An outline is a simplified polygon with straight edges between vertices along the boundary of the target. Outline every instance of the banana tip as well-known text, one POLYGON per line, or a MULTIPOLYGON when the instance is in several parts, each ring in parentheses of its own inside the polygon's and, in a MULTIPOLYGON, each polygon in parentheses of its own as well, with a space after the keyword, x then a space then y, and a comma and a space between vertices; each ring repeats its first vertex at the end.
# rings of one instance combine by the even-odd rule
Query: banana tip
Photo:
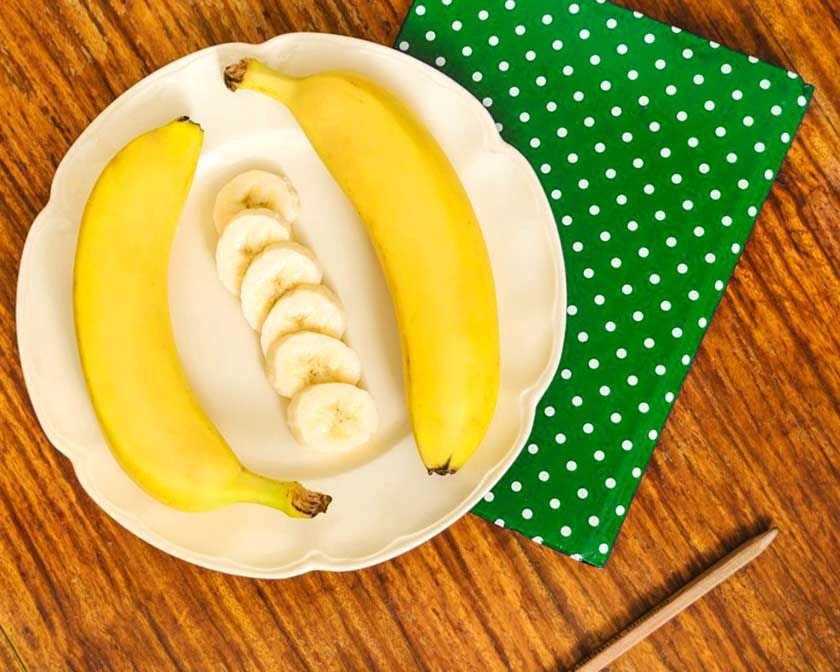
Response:
POLYGON ((183 115, 176 120, 176 121, 180 123, 188 123, 198 127, 201 130, 201 125, 197 122, 193 120, 187 115, 183 115))
POLYGON ((451 467, 449 460, 446 463, 437 467, 427 469, 429 475, 434 474, 443 476, 452 474, 456 473, 457 469, 451 467))
POLYGON ((224 71, 224 82, 227 88, 234 92, 241 83, 245 75, 248 65, 248 59, 241 59, 241 60, 226 67, 224 71))

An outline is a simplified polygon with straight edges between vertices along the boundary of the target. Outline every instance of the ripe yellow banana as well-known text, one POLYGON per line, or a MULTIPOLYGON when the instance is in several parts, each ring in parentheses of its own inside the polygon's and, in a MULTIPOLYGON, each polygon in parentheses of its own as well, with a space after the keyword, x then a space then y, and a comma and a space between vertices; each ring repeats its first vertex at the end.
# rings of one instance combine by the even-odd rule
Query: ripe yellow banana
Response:
POLYGON ((245 60, 227 67, 224 80, 230 89, 247 88, 268 95, 288 107, 331 172, 364 221, 383 268, 395 306, 401 337, 405 380, 414 435, 423 461, 430 472, 451 473, 459 469, 478 447, 491 420, 498 395, 500 358, 497 309, 491 266, 477 219, 457 174, 432 135, 397 97, 373 82, 353 73, 332 71, 299 78, 284 75, 255 60, 245 60))
POLYGON ((177 354, 168 311, 167 279, 171 241, 192 181, 203 140, 203 132, 197 124, 183 118, 135 138, 108 163, 92 191, 82 218, 75 263, 74 292, 75 321, 82 366, 93 405, 111 449, 124 469, 148 493, 167 504, 183 510, 201 511, 236 502, 253 502, 270 506, 296 517, 310 517, 325 510, 331 498, 305 489, 299 483, 274 481, 246 470, 201 408, 192 393, 177 354))

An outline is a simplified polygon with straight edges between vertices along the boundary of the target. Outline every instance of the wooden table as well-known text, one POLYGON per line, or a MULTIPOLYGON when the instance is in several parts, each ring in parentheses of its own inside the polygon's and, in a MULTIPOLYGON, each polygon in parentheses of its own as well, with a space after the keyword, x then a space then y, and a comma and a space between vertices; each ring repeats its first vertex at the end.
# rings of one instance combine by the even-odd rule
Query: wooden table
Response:
POLYGON ((421 548, 375 568, 348 574, 313 574, 286 581, 254 581, 206 571, 167 556, 129 534, 99 510, 79 487, 69 463, 48 444, 33 415, 16 357, 14 307, 17 265, 29 224, 47 200, 53 171, 70 144, 102 108, 133 83, 170 61, 207 45, 231 41, 258 41, 293 30, 333 31, 391 44, 408 8, 409 0, 6 0, 0 3, 0 259, 0 344, 0 427, 0 667, 4 670, 316 670, 348 669, 529 670, 566 668, 744 538, 772 524, 782 529, 777 542, 758 561, 616 663, 615 670, 840 670, 840 543, 839 420, 840 246, 840 14, 835 0, 632 0, 634 9, 798 71, 817 86, 817 95, 676 405, 607 569, 589 568, 470 515, 421 548))

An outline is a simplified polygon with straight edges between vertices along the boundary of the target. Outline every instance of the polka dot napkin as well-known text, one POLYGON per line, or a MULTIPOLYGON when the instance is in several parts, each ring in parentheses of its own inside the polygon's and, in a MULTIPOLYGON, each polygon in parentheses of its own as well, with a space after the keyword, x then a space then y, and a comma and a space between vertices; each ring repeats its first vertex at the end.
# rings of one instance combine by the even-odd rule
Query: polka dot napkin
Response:
POLYGON ((598 567, 605 563, 668 413, 814 91, 796 75, 600 0, 419 0, 411 9, 396 46, 439 68, 470 90, 492 113, 503 136, 532 162, 552 205, 565 256, 569 299, 566 343, 559 371, 540 404, 531 437, 517 462, 475 509, 478 514, 598 567))

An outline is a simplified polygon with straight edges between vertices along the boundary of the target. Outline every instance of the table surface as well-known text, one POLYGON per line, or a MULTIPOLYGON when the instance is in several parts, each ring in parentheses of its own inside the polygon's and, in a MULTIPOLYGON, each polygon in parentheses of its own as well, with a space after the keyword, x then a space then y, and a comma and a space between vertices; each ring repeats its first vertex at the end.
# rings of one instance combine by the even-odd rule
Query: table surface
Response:
POLYGON ((153 70, 196 49, 228 41, 259 41, 294 30, 331 31, 391 44, 409 6, 408 0, 4 0, 0 5, 0 270, 0 428, 0 667, 4 670, 315 670, 350 669, 530 670, 566 668, 744 539, 774 524, 782 530, 775 544, 753 564, 615 663, 614 670, 840 670, 840 585, 836 561, 840 547, 838 299, 840 184, 840 12, 834 0, 632 0, 633 8, 801 73, 817 87, 816 96, 674 409, 606 570, 587 567, 471 515, 413 552, 369 570, 344 574, 315 573, 287 581, 256 581, 210 572, 169 557, 126 532, 96 507, 76 482, 70 463, 52 448, 39 428, 25 391, 16 351, 14 306, 17 266, 30 223, 47 200, 54 169, 72 142, 106 104, 153 70))

